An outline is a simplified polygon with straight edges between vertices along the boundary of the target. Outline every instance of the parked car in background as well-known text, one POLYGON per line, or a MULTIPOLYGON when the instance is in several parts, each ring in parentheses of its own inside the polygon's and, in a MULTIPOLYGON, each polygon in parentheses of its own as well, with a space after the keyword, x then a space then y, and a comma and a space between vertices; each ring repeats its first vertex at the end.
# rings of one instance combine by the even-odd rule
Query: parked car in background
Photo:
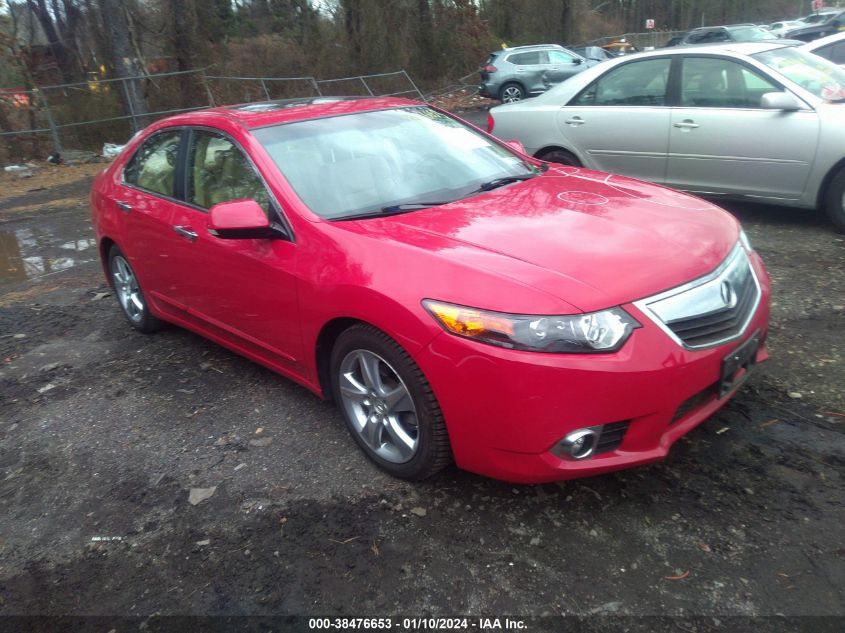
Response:
POLYGON ((830 9, 825 9, 815 12, 804 17, 799 20, 801 22, 805 25, 815 25, 824 23, 832 17, 838 14, 841 10, 834 8, 830 9))
POLYGON ((776 40, 779 38, 766 29, 752 24, 740 24, 734 25, 702 27, 691 30, 684 37, 680 44, 684 45, 697 44, 709 44, 725 42, 750 42, 776 40))
POLYGON ((803 45, 799 48, 824 58, 840 66, 845 67, 845 32, 840 32, 810 42, 803 45))
POLYGON ((719 46, 674 48, 639 54, 635 58, 608 61, 551 90, 533 102, 493 108, 487 124, 500 138, 520 140, 532 155, 552 161, 627 175, 698 193, 745 198, 801 208, 824 207, 835 225, 845 232, 845 70, 797 47, 773 43, 743 43, 719 46))
POLYGON ((789 21, 774 22, 766 27, 772 34, 779 38, 783 38, 786 32, 793 29, 806 27, 808 25, 800 20, 793 20, 789 21))
POLYGON ((786 33, 786 38, 798 40, 805 42, 813 41, 845 30, 845 11, 841 11, 836 13, 827 14, 825 20, 807 27, 791 30, 786 33))
MULTIPOLYGON (((451 463, 477 473, 518 482, 543 482, 598 474, 662 459, 672 444, 724 405, 767 353, 770 283, 766 270, 733 217, 712 204, 631 179, 592 172, 577 174, 542 163, 448 114, 418 102, 392 98, 314 98, 217 108, 164 119, 143 130, 94 183, 91 197, 94 229, 106 276, 130 325, 149 333, 163 320, 188 328, 274 370, 336 403, 353 439, 368 458, 393 476, 421 480, 451 463)), ((280 416, 279 427, 301 421, 280 416)))
POLYGON ((672 36, 661 48, 666 48, 675 46, 680 45, 683 41, 687 34, 686 32, 672 36))
POLYGON ((513 47, 492 52, 480 70, 481 80, 478 93, 486 97, 500 100, 505 103, 514 102, 543 93, 551 87, 581 72, 597 62, 589 60, 559 45, 545 44, 541 45, 513 47))

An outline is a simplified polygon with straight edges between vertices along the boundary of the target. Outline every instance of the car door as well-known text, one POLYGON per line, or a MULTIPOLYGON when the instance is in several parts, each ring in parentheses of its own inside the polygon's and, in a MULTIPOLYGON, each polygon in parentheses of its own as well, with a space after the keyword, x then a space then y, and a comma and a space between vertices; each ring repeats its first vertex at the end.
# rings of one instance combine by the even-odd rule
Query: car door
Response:
POLYGON ((557 115, 557 125, 563 136, 589 167, 661 183, 665 177, 668 146, 670 111, 666 101, 671 63, 669 56, 631 61, 614 67, 602 75, 561 109, 557 115))
POLYGON ((176 194, 176 180, 177 164, 182 146, 184 132, 183 128, 167 128, 152 135, 144 141, 124 168, 120 182, 114 190, 114 197, 106 204, 114 204, 122 221, 122 240, 120 246, 130 261, 146 294, 155 302, 169 294, 168 278, 171 271, 171 219, 177 205, 176 194))
POLYGON ((816 113, 809 107, 792 113, 760 107, 762 94, 784 90, 775 80, 752 67, 726 57, 689 55, 682 59, 679 104, 672 108, 667 178, 666 183, 671 186, 694 191, 793 199, 801 196, 815 155, 819 124, 816 113))
POLYGON ((170 231, 180 240, 178 293, 175 298, 185 308, 187 319, 213 334, 227 339, 249 354, 258 355, 275 364, 295 366, 301 357, 295 264, 296 249, 292 239, 224 239, 214 236, 207 230, 209 209, 217 204, 234 200, 251 199, 256 201, 273 221, 287 225, 282 218, 280 206, 243 150, 231 137, 219 131, 195 128, 190 131, 185 162, 185 202, 175 210, 170 231))
POLYGON ((543 82, 543 75, 548 66, 548 57, 546 51, 529 51, 512 54, 506 60, 515 66, 514 71, 517 79, 523 86, 528 94, 536 94, 545 91, 546 87, 543 82))
POLYGON ((570 77, 584 70, 587 66, 585 60, 566 51, 552 50, 548 51, 549 64, 545 72, 544 83, 546 87, 563 82, 570 77))

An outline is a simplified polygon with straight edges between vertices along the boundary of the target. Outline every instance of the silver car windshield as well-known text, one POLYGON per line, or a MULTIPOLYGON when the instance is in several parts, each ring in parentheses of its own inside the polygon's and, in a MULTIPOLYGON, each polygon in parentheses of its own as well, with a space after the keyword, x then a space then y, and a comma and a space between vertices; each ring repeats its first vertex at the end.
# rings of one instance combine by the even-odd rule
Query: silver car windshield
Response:
POLYGON ((751 55, 756 59, 818 97, 830 101, 842 101, 845 97, 845 70, 825 59, 805 51, 789 47, 783 47, 751 55))
POLYGON ((268 152, 279 169, 301 199, 313 212, 326 219, 349 218, 391 210, 402 211, 449 202, 489 188, 534 176, 540 170, 512 152, 449 116, 426 107, 408 107, 351 114, 284 124, 253 130, 253 134, 268 152))

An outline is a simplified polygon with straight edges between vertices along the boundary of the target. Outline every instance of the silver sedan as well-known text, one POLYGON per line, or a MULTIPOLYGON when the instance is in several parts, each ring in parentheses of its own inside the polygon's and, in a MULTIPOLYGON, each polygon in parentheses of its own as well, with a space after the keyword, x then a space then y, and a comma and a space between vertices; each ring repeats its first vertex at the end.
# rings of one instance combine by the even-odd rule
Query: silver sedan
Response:
POLYGON ((492 108, 487 128, 502 139, 521 141, 528 153, 546 160, 631 176, 703 195, 741 197, 800 208, 824 207, 835 225, 845 232, 845 69, 794 47, 768 43, 748 43, 654 51, 611 61, 584 71, 533 100, 492 108))

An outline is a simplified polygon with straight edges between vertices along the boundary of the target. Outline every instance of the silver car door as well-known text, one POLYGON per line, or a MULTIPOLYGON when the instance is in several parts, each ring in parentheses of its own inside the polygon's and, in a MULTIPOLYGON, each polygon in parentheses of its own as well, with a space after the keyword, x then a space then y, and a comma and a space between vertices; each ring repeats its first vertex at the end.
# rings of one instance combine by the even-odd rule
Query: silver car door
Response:
POLYGON ((688 56, 682 60, 679 105, 672 109, 667 177, 665 182, 670 186, 703 193, 722 193, 797 200, 803 192, 816 151, 819 123, 816 113, 810 108, 789 112, 761 108, 761 95, 784 90, 775 80, 735 60, 712 56, 688 56))
POLYGON ((667 57, 631 61, 613 68, 601 76, 558 112, 558 128, 571 147, 583 158, 586 166, 608 172, 622 174, 659 183, 665 179, 671 113, 666 98, 671 59, 667 57))

